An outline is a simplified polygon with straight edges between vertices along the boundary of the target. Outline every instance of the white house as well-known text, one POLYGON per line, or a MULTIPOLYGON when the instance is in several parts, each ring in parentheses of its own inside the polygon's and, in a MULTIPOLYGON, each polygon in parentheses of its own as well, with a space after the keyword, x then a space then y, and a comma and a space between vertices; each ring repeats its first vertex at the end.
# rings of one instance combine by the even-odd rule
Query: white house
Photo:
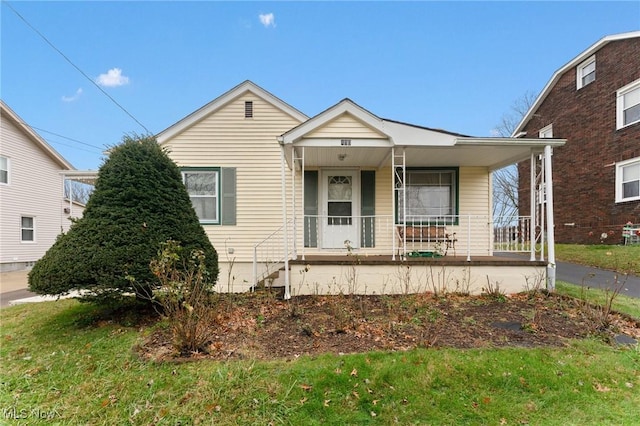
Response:
POLYGON ((505 291, 519 291, 537 281, 553 288, 555 277, 551 148, 564 145, 564 139, 477 138, 381 118, 346 98, 311 118, 248 80, 158 134, 158 141, 182 169, 184 181, 200 220, 218 253, 221 270, 219 289, 225 291, 244 291, 255 285, 275 281, 285 287, 285 296, 316 292, 387 293, 432 290, 480 291, 482 287, 500 285, 505 291), (495 219, 492 214, 491 172, 523 160, 531 161, 531 193, 544 189, 546 211, 533 208, 528 216, 495 219), (526 255, 516 259, 496 256, 497 251, 526 251, 526 255))
POLYGON ((61 173, 75 168, 57 152, 2 101, 0 101, 1 124, 0 131, 0 271, 4 272, 14 270, 28 269, 50 248, 60 233, 67 231, 71 223, 69 217, 82 215, 82 206, 64 200, 64 181, 61 173))

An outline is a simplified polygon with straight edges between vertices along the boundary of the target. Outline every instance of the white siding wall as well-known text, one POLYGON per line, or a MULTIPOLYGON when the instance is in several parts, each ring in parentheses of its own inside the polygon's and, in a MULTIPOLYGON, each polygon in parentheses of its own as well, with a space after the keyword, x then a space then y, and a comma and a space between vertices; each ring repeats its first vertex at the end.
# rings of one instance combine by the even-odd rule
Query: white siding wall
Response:
POLYGON ((24 267, 24 262, 32 262, 40 258, 54 242, 62 227, 69 225, 60 202, 63 198, 61 168, 17 127, 3 117, 1 127, 1 137, 0 154, 10 159, 9 185, 0 184, 0 261, 2 269, 11 269, 15 267, 24 267), (35 218, 35 242, 21 242, 21 216, 30 216, 35 218))
MULTIPOLYGON (((300 123, 296 120, 252 93, 247 93, 222 107, 164 144, 170 149, 169 155, 179 166, 204 167, 235 167, 237 174, 237 213, 235 226, 204 225, 205 230, 217 251, 222 270, 226 271, 227 266, 222 264, 233 259, 239 263, 253 261, 253 246, 282 225, 281 170, 281 150, 276 138, 300 123), (244 119, 244 101, 253 101, 253 118, 244 119), (234 253, 227 254, 232 247, 234 253)), ((222 286, 226 286, 226 272, 221 272, 220 281, 222 286)), ((236 281, 251 280, 250 276, 237 277, 236 281)), ((287 168, 287 177, 290 172, 287 168)))

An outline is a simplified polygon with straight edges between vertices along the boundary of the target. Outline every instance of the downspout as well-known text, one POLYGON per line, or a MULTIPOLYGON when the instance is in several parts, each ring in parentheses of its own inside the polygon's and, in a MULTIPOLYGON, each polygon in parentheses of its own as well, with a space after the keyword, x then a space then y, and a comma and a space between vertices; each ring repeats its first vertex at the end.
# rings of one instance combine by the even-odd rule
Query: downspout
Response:
POLYGON ((286 178, 285 161, 286 163, 285 154, 285 146, 281 141, 281 191, 283 215, 283 233, 284 257, 285 279, 285 288, 284 299, 287 300, 291 299, 290 288, 289 253, 288 234, 286 192, 286 178))
POLYGON ((556 273, 555 248, 554 226, 553 205, 553 194, 551 158, 551 146, 547 145, 544 149, 545 167, 545 189, 546 195, 547 237, 548 250, 547 257, 548 261, 547 270, 547 291, 555 291, 556 273))

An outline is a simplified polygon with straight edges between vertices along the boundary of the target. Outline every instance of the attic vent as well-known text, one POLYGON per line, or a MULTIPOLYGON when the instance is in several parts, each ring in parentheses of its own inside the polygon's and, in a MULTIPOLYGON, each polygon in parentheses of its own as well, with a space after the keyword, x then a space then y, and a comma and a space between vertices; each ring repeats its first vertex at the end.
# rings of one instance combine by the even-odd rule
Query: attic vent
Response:
POLYGON ((341 146, 351 146, 351 140, 349 139, 342 139, 341 142, 341 146))
POLYGON ((251 101, 245 101, 245 118, 253 118, 253 102, 251 101))

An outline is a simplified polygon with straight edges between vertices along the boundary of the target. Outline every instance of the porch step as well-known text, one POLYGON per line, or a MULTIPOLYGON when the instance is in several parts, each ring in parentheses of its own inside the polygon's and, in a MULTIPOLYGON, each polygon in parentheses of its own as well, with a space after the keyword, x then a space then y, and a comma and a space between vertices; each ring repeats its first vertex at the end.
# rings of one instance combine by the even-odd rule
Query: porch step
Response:
POLYGON ((256 286, 252 286, 250 290, 252 292, 263 292, 274 293, 278 299, 284 299, 285 285, 284 270, 284 266, 283 266, 260 281, 258 283, 256 286))

